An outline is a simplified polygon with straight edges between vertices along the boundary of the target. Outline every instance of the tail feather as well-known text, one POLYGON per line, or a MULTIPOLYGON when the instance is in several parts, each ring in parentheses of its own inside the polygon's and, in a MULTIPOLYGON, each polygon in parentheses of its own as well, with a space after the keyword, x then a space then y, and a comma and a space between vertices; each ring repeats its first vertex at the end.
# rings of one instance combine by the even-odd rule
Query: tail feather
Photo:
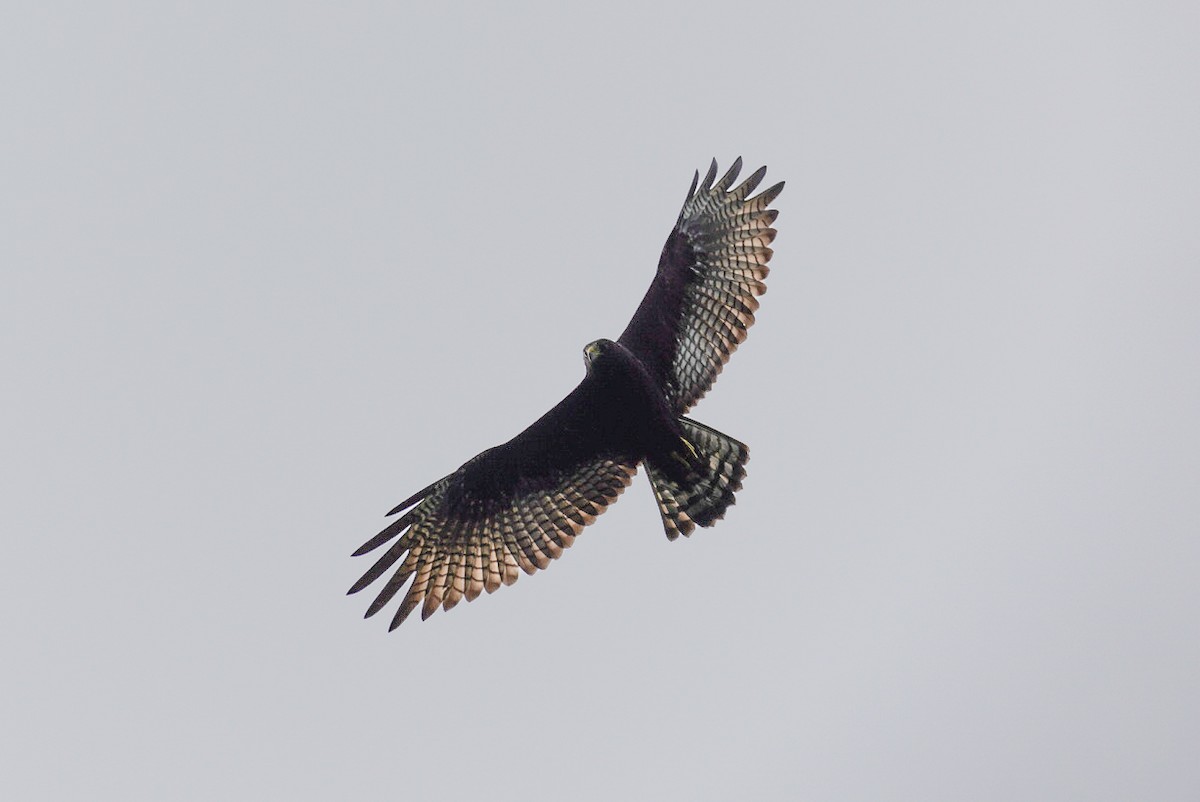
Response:
POLYGON ((674 540, 681 534, 689 536, 697 524, 703 527, 711 526, 723 517, 728 507, 735 503, 735 494, 741 487, 746 473, 744 467, 748 457, 748 446, 722 433, 687 418, 679 418, 686 442, 681 444, 681 451, 670 456, 688 466, 685 477, 679 477, 680 471, 673 466, 669 468, 647 461, 646 466, 668 539, 674 540))

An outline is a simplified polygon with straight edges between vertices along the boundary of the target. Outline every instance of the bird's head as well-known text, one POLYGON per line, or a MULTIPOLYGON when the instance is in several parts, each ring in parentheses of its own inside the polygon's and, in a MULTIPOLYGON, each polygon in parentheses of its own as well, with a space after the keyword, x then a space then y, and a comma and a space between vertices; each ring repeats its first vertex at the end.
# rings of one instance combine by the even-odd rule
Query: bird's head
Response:
POLYGON ((592 342, 585 346, 583 352, 585 364, 588 373, 591 373, 595 364, 606 354, 610 353, 615 346, 614 342, 608 339, 601 338, 592 342))

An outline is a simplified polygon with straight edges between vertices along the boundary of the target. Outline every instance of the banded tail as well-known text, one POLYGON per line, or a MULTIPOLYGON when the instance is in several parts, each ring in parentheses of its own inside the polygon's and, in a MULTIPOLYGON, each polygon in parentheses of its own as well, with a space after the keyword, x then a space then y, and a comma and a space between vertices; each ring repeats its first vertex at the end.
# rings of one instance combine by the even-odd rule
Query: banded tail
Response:
POLYGON ((689 536, 697 524, 707 528, 723 517, 728 507, 735 503, 735 494, 741 487, 746 474, 744 466, 748 458, 748 446, 720 432, 682 416, 679 420, 686 440, 672 456, 688 465, 686 480, 677 481, 667 474, 679 475, 678 469, 668 470, 649 461, 645 464, 660 511, 668 540, 674 540, 681 534, 689 536))

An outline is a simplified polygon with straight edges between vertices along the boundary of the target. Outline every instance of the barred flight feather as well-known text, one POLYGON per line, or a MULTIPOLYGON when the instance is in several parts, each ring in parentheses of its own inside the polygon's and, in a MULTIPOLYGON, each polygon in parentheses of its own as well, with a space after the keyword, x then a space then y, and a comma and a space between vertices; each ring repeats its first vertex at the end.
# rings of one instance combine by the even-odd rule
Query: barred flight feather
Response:
POLYGON ((419 606, 424 620, 438 609, 449 610, 464 600, 471 601, 517 580, 519 569, 531 574, 560 557, 586 525, 594 521, 621 494, 636 474, 636 466, 604 460, 580 468, 549 491, 511 500, 511 504, 483 517, 466 518, 446 503, 450 476, 430 487, 430 492, 415 508, 366 543, 359 553, 366 553, 396 537, 396 541, 349 591, 354 594, 372 583, 399 561, 400 565, 366 611, 369 618, 389 603, 411 577, 411 584, 390 626, 393 630, 419 606))

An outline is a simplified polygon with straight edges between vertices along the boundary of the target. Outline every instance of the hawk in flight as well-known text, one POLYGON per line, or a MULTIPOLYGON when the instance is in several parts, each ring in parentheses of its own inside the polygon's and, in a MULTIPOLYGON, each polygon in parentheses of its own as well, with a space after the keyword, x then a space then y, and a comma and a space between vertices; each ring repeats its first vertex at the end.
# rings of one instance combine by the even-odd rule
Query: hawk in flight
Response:
POLYGON ((718 181, 715 159, 701 183, 696 173, 680 214, 662 250, 656 275, 630 323, 616 341, 601 338, 584 347, 586 377, 561 402, 509 442, 485 451, 396 506, 389 514, 405 513, 353 553, 358 556, 392 543, 349 591, 353 595, 393 571, 366 612, 368 618, 383 608, 409 583, 389 628, 397 628, 419 605, 422 618, 516 581, 520 574, 546 568, 630 484, 640 464, 645 466, 668 539, 689 535, 697 524, 707 528, 723 517, 745 475, 748 448, 743 443, 683 415, 703 397, 752 324, 768 271, 777 210, 767 208, 783 189, 781 182, 751 197, 765 175, 765 166, 734 186, 742 165, 740 157, 718 181))

